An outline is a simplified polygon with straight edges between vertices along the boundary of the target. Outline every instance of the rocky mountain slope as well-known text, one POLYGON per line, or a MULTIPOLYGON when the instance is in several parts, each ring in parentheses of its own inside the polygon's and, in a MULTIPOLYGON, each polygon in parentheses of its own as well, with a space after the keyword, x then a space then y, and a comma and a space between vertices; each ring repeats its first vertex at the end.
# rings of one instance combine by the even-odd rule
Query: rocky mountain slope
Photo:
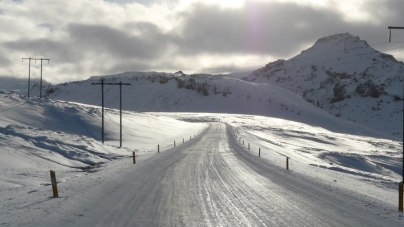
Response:
POLYGON ((358 123, 380 131, 385 131, 392 135, 401 135, 402 131, 403 118, 404 62, 399 62, 392 56, 377 51, 367 44, 367 42, 347 33, 325 37, 320 39, 311 47, 295 57, 288 60, 279 60, 268 64, 264 67, 255 71, 243 79, 250 82, 261 83, 266 83, 282 87, 299 95, 312 104, 342 119, 358 123))

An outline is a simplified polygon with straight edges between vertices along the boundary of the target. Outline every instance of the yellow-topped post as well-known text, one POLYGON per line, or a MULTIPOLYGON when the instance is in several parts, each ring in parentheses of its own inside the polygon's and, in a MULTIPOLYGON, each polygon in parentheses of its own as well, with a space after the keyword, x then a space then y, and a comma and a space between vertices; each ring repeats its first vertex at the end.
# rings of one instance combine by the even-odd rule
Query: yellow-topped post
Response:
POLYGON ((53 195, 54 197, 58 197, 58 193, 57 184, 56 180, 55 171, 50 170, 51 181, 52 185, 53 195))

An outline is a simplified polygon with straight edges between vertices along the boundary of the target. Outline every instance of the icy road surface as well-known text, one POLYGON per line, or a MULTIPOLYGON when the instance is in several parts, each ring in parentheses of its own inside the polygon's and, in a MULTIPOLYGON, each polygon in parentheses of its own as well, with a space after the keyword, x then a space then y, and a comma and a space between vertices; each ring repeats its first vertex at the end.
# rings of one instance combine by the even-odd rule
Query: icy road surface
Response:
POLYGON ((40 225, 55 226, 300 226, 403 226, 404 221, 392 217, 387 213, 392 209, 384 204, 372 201, 361 195, 341 190, 334 190, 331 186, 307 180, 297 173, 272 166, 256 156, 246 153, 234 139, 230 128, 222 123, 211 123, 209 128, 198 137, 169 151, 162 153, 147 161, 122 168, 100 184, 91 186, 75 195, 65 195, 61 194, 61 198, 51 200, 58 201, 52 210, 38 220, 40 225))

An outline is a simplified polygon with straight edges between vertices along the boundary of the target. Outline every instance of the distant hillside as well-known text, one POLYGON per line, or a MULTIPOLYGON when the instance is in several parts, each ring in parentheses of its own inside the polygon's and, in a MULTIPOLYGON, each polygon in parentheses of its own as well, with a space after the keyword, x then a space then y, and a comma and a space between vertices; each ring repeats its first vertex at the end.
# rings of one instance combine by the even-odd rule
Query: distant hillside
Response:
POLYGON ((404 66, 403 62, 399 62, 392 56, 377 51, 371 47, 363 40, 349 34, 345 33, 330 36, 319 39, 314 45, 295 57, 288 60, 279 60, 268 64, 264 67, 255 71, 242 80, 259 83, 266 83, 282 87, 299 95, 307 101, 331 114, 342 119, 358 123, 389 134, 401 137, 403 124, 403 104, 404 66))
MULTIPOLYGON (((277 86, 248 82, 233 78, 203 74, 189 75, 178 73, 173 74, 152 72, 129 72, 116 75, 93 77, 88 80, 49 86, 45 89, 45 93, 48 98, 84 103, 101 106, 101 85, 90 85, 103 79, 108 83, 131 83, 132 86, 122 86, 123 100, 123 109, 145 112, 194 112, 227 113, 249 114, 275 117, 304 123, 325 128, 331 131, 354 134, 368 135, 386 138, 394 138, 382 132, 378 132, 351 122, 342 121, 307 102, 298 95, 292 92, 277 86)), ((105 107, 119 109, 119 86, 104 85, 105 107)))
MULTIPOLYGON (((402 140, 402 123, 403 63, 397 61, 391 56, 376 51, 363 40, 346 33, 326 37, 318 40, 315 45, 290 60, 280 60, 268 64, 263 68, 257 70, 242 79, 220 75, 198 74, 186 75, 180 71, 176 73, 142 72, 129 72, 115 75, 91 77, 87 80, 48 86, 43 90, 46 97, 101 106, 101 86, 90 84, 105 79, 105 83, 131 83, 131 86, 123 86, 123 109, 145 112, 201 112, 247 114, 268 116, 296 121, 326 128, 332 131, 357 134, 376 135, 381 137, 402 140), (370 134, 366 128, 372 129, 370 134)), ((104 85, 105 106, 111 108, 119 108, 119 86, 104 85)), ((34 87, 31 94, 38 94, 38 87, 34 87)))

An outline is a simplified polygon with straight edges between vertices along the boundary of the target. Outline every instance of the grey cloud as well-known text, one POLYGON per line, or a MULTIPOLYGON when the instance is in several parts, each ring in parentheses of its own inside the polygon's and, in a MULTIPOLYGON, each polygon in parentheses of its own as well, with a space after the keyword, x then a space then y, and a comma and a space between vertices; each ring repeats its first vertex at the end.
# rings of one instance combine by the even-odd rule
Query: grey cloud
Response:
MULTIPOLYGON (((270 55, 281 58, 287 58, 299 52, 308 45, 312 45, 319 38, 334 34, 348 32, 366 40, 371 44, 387 41, 388 32, 387 25, 404 26, 404 15, 401 11, 404 7, 404 0, 385 0, 382 5, 378 0, 364 6, 366 12, 370 12, 381 23, 359 22, 345 22, 343 15, 332 9, 320 9, 289 3, 254 1, 247 2, 242 8, 220 8, 208 4, 196 3, 190 8, 171 17, 176 17, 182 23, 168 32, 163 32, 158 25, 148 22, 132 22, 124 21, 115 28, 107 25, 74 23, 65 25, 49 23, 51 20, 38 22, 38 27, 50 29, 52 39, 43 38, 39 39, 33 39, 25 38, 18 40, 0 43, 1 51, 13 53, 21 53, 23 57, 44 57, 51 58, 51 62, 55 63, 55 72, 66 76, 83 74, 88 75, 111 73, 118 73, 124 71, 173 70, 195 71, 193 64, 184 63, 184 57, 189 57, 189 61, 196 61, 200 55, 211 55, 213 59, 221 56, 244 55, 270 55), (68 34, 63 39, 58 37, 59 34, 68 34)), ((223 65, 215 64, 212 68, 200 69, 204 72, 215 72, 228 71, 238 66, 233 63, 224 61, 223 65)), ((0 66, 5 67, 11 64, 9 59, 0 53, 0 66)), ((404 41, 402 32, 393 31, 393 39, 404 41)), ((31 13, 38 15, 36 11, 31 13)))
POLYGON ((157 58, 166 51, 167 45, 167 41, 161 33, 157 29, 153 29, 154 25, 147 25, 143 24, 137 26, 141 27, 145 27, 142 34, 138 36, 132 36, 128 34, 129 32, 119 30, 102 25, 94 25, 70 24, 68 30, 71 37, 81 50, 110 54, 114 57, 121 59, 125 58, 130 59, 152 59, 157 58))
POLYGON ((45 39, 36 39, 32 40, 19 40, 10 42, 6 42, 1 45, 10 50, 23 52, 28 54, 30 56, 22 56, 25 57, 37 57, 50 58, 55 61, 60 62, 73 62, 76 55, 70 49, 66 42, 60 41, 53 41, 45 39))
POLYGON ((11 65, 11 61, 9 59, 2 55, 0 55, 0 67, 7 67, 11 65))
MULTIPOLYGON (((294 3, 260 2, 248 2, 245 6, 239 9, 222 9, 209 5, 197 4, 189 11, 179 15, 183 20, 183 35, 177 38, 177 43, 181 48, 179 53, 191 55, 197 53, 245 54, 270 54, 276 56, 286 56, 301 49, 303 45, 313 43, 318 39, 322 37, 334 34, 348 32, 354 35, 370 35, 380 28, 370 23, 356 22, 346 22, 342 15, 332 9, 317 9, 307 6, 301 6, 294 3)), ((378 34, 377 39, 381 40, 386 37, 378 34)))
MULTIPOLYGON (((101 25, 71 24, 67 25, 67 31, 69 35, 68 39, 54 41, 47 39, 27 39, 5 42, 0 45, 13 52, 17 51, 25 54, 23 57, 42 57, 51 58, 51 61, 57 64, 63 72, 80 73, 96 72, 100 70, 105 72, 118 73, 122 70, 124 71, 139 70, 151 70, 152 62, 157 60, 166 53, 170 38, 161 32, 157 26, 150 23, 143 22, 139 23, 127 23, 121 31, 107 26, 101 25), (61 65, 62 63, 69 64, 74 64, 75 67, 73 71, 61 65), (132 30, 137 31, 139 35, 130 35, 132 30), (108 65, 98 63, 109 61, 108 65)), ((7 59, 0 57, 0 65, 7 63, 7 59)), ((52 27, 48 24, 41 24, 40 27, 52 27)))
POLYGON ((50 32, 53 32, 54 28, 54 25, 53 25, 49 23, 42 23, 44 24, 39 24, 38 27, 43 27, 49 29, 50 32))
POLYGON ((124 62, 119 62, 115 64, 112 68, 109 69, 104 73, 109 74, 115 74, 123 72, 134 71, 147 71, 151 70, 150 65, 139 62, 133 61, 126 61, 124 62))
POLYGON ((222 73, 226 73, 231 72, 239 68, 237 65, 229 64, 231 65, 225 65, 217 67, 205 68, 201 69, 201 73, 214 74, 222 73))

